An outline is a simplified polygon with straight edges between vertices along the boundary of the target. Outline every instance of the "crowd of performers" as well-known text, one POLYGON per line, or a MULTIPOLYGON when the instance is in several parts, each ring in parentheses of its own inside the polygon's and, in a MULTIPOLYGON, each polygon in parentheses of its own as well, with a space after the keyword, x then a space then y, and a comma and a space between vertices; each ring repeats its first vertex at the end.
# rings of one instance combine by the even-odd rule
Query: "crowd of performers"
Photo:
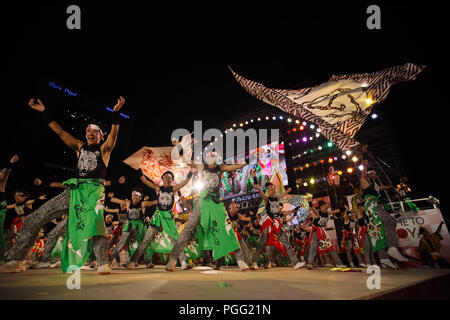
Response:
MULTIPOLYGON (((262 267, 270 269, 283 260, 294 269, 335 266, 340 268, 357 266, 363 268, 373 265, 396 269, 399 262, 409 260, 397 250, 396 220, 386 210, 379 193, 394 186, 381 186, 376 183, 376 172, 367 170, 367 146, 362 146, 363 167, 358 190, 360 197, 351 208, 341 200, 336 210, 331 210, 324 201, 319 201, 317 208, 310 205, 308 218, 296 227, 289 223, 300 206, 288 211, 283 211, 282 198, 291 190, 278 194, 275 186, 266 180, 262 187, 254 169, 250 175, 251 185, 257 189, 262 199, 259 210, 246 212, 240 210, 239 204, 232 202, 226 209, 219 195, 224 172, 232 173, 246 164, 219 164, 221 159, 217 153, 208 153, 204 164, 190 164, 191 170, 182 183, 175 184, 173 175, 169 170, 161 176, 162 186, 142 175, 140 180, 156 193, 157 199, 151 201, 141 188, 131 188, 126 199, 118 199, 114 193, 114 187, 127 181, 123 176, 117 181, 105 181, 108 164, 118 136, 120 118, 119 112, 126 101, 121 96, 115 105, 111 130, 106 140, 102 130, 95 124, 87 125, 85 142, 75 138, 59 126, 40 100, 31 99, 28 106, 77 154, 76 176, 63 182, 51 182, 36 178, 34 184, 43 188, 60 188, 62 192, 48 200, 45 195, 30 200, 27 190, 16 190, 13 204, 6 203, 5 191, 9 174, 20 158, 14 156, 0 174, 0 273, 22 272, 29 268, 61 267, 63 272, 70 272, 78 268, 96 268, 99 274, 110 274, 113 266, 130 269, 144 263, 151 269, 158 263, 165 264, 166 271, 174 271, 178 263, 183 271, 199 263, 217 269, 234 259, 240 270, 257 270, 262 267), (188 183, 195 171, 200 174, 204 187, 194 199, 183 198, 179 190, 188 183), (326 225, 331 218, 342 225, 342 237, 338 248, 333 247, 326 225), (176 197, 183 212, 175 215, 173 211, 176 197), (112 189, 105 195, 105 188, 112 189)), ((420 248, 423 259, 435 266, 449 266, 439 255, 440 241, 440 228, 432 234, 423 229, 420 248)), ((406 180, 396 187, 408 194, 406 180)))

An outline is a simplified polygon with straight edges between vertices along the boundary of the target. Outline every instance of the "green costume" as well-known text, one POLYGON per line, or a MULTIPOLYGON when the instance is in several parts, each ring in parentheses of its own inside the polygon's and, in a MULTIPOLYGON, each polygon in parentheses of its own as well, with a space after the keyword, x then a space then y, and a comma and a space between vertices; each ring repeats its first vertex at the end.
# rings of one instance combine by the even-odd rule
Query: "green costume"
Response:
POLYGON ((73 178, 63 182, 63 185, 71 190, 69 213, 61 255, 61 264, 63 273, 67 272, 69 267, 73 268, 75 266, 79 268, 86 262, 90 254, 89 245, 92 246, 92 236, 102 236, 106 237, 106 230, 104 224, 103 214, 104 208, 103 204, 104 196, 104 191, 103 180, 99 179, 83 179, 73 178))
POLYGON ((371 194, 366 194, 364 197, 364 208, 369 220, 367 235, 369 236, 371 246, 373 251, 375 252, 381 249, 387 248, 387 241, 385 231, 385 227, 382 221, 377 214, 377 203, 380 198, 371 194))

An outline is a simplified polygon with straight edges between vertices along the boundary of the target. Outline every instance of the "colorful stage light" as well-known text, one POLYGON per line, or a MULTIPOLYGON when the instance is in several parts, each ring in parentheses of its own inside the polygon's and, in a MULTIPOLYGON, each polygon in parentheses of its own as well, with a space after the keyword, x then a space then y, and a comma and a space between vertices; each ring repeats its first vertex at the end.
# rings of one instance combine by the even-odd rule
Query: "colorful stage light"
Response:
POLYGON ((338 175, 342 175, 343 173, 343 172, 339 170, 338 173, 338 175))
POLYGON ((374 102, 371 98, 367 98, 366 101, 367 106, 368 106, 374 103, 374 102))
POLYGON ((378 117, 379 116, 375 113, 374 112, 371 116, 372 119, 377 119, 378 117))
POLYGON ((289 118, 287 120, 289 123, 293 121, 291 120, 293 119, 289 118))
POLYGON ((315 179, 313 178, 310 179, 310 184, 314 184, 315 183, 315 179))
POLYGON ((353 162, 357 162, 359 160, 358 157, 354 156, 353 155, 352 160, 353 162))
POLYGON ((358 168, 360 171, 364 170, 364 166, 363 165, 359 165, 358 168))
POLYGON ((302 141, 303 139, 303 142, 307 142, 307 137, 303 137, 302 141))
POLYGON ((318 146, 318 150, 322 150, 322 146, 318 146))
POLYGON ((296 139, 296 143, 299 143, 301 141, 298 139, 296 139))
POLYGON ((299 128, 299 130, 302 130, 300 131, 304 130, 304 126, 302 124, 299 128))
POLYGON ((299 124, 299 120, 295 120, 295 123, 298 124, 299 124))
POLYGON ((309 168, 309 163, 306 163, 305 166, 307 168, 309 168))
POLYGON ((332 142, 328 142, 327 145, 328 147, 332 147, 333 145, 333 143, 332 142))
POLYGON ((349 156, 353 153, 352 152, 351 150, 348 150, 344 152, 347 154, 345 155, 349 156))
POLYGON ((313 165, 316 166, 317 166, 317 162, 314 162, 313 165))
POLYGON ((261 121, 261 118, 259 116, 257 120, 260 121, 261 121))
POLYGON ((347 172, 350 173, 354 172, 353 171, 353 168, 349 167, 348 169, 347 167, 347 172))
POLYGON ((322 160, 321 158, 320 163, 322 163, 323 165, 324 161, 323 158, 322 160))
POLYGON ((293 128, 293 131, 296 132, 298 130, 295 128, 293 128))
POLYGON ((330 157, 328 160, 329 163, 332 163, 333 161, 334 160, 330 157))
POLYGON ((341 157, 344 161, 347 157, 344 153, 341 157))
POLYGON ((333 158, 335 162, 336 160, 337 162, 338 158, 336 156, 333 158))
POLYGON ((267 115, 265 119, 268 120, 269 120, 269 117, 267 115))

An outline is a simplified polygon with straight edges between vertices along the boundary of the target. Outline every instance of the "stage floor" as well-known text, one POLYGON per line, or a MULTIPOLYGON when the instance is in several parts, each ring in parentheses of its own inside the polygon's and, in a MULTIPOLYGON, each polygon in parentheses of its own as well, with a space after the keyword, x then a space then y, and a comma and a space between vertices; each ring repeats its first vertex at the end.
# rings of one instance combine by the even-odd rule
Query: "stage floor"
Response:
MULTIPOLYGON (((317 268, 313 270, 286 268, 242 272, 235 268, 223 268, 219 271, 191 270, 183 271, 177 268, 173 273, 166 272, 161 265, 151 270, 141 266, 132 271, 121 268, 113 268, 113 274, 106 276, 98 276, 95 271, 81 270, 81 290, 70 290, 65 286, 69 274, 62 274, 60 269, 52 269, 28 270, 24 273, 14 274, 0 274, 0 299, 61 299, 65 300, 76 299, 115 299, 176 300, 180 299, 201 300, 286 300, 315 299, 325 300, 371 299, 415 284, 441 276, 450 275, 450 270, 440 269, 417 269, 381 270, 381 289, 367 289, 366 282, 370 275, 364 272, 334 272, 327 269, 317 268), (227 283, 227 287, 217 286, 220 281, 227 283)), ((442 299, 449 299, 448 295, 442 299)))

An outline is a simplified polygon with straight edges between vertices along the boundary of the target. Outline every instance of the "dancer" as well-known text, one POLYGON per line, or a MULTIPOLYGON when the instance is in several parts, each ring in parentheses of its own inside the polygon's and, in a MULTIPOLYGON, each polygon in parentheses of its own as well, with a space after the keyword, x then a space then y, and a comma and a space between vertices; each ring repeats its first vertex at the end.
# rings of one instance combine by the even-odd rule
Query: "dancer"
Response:
POLYGON ((61 193, 45 203, 25 220, 15 244, 8 254, 9 262, 0 268, 0 273, 13 272, 22 272, 26 270, 24 259, 29 249, 33 244, 42 226, 68 211, 69 213, 61 258, 62 271, 67 272, 69 267, 74 268, 81 267, 87 259, 89 254, 88 247, 88 239, 92 239, 94 251, 99 265, 98 274, 110 274, 110 269, 106 255, 106 233, 103 220, 103 210, 104 188, 103 183, 111 154, 116 142, 119 128, 120 116, 119 112, 126 101, 121 96, 114 107, 113 122, 110 133, 104 143, 100 145, 104 137, 103 131, 94 123, 87 126, 86 133, 87 144, 77 139, 61 128, 46 109, 44 105, 38 98, 37 103, 33 99, 29 99, 29 106, 36 110, 46 125, 52 129, 66 145, 73 149, 78 156, 76 178, 65 181, 64 185, 68 187, 61 193))
MULTIPOLYGON (((263 204, 265 208, 266 214, 261 220, 260 237, 256 251, 253 255, 251 270, 258 270, 257 262, 265 247, 268 246, 274 246, 285 255, 288 255, 291 263, 293 263, 295 269, 300 269, 305 263, 299 262, 282 228, 280 217, 281 213, 279 200, 286 194, 290 192, 290 188, 287 189, 285 193, 278 195, 276 193, 276 187, 270 182, 266 184, 267 188, 267 196, 263 191, 260 185, 255 183, 256 187, 260 194, 263 200, 263 204)), ((266 267, 271 268, 270 260, 269 258, 266 267)), ((270 252, 271 248, 268 252, 268 257, 270 252)), ((288 214, 294 212, 294 210, 288 214)))
POLYGON ((359 246, 363 248, 364 254, 364 260, 366 267, 377 264, 372 249, 369 238, 367 235, 368 230, 367 232, 366 218, 364 214, 364 207, 361 207, 357 212, 357 218, 358 230, 357 237, 359 242, 359 246))
POLYGON ((122 234, 118 243, 111 252, 109 259, 110 264, 120 253, 125 245, 129 248, 130 256, 135 252, 131 247, 132 242, 135 240, 139 243, 143 240, 146 232, 144 221, 144 213, 147 208, 156 205, 157 201, 143 201, 143 191, 139 188, 132 188, 131 200, 124 200, 116 198, 111 198, 110 201, 122 206, 126 206, 127 214, 127 218, 124 223, 122 229, 122 234))
POLYGON ((251 218, 244 215, 238 212, 239 208, 240 207, 238 203, 232 202, 229 206, 228 216, 231 222, 235 232, 241 248, 245 260, 247 264, 251 263, 250 251, 247 243, 238 230, 238 224, 240 221, 245 222, 251 222, 251 218))
MULTIPOLYGON (((173 172, 167 171, 160 177, 163 182, 162 186, 157 185, 151 181, 148 180, 145 176, 141 176, 141 181, 154 190, 157 194, 157 209, 150 220, 150 224, 143 239, 140 243, 136 251, 133 255, 130 262, 125 266, 131 270, 144 252, 147 247, 155 238, 158 232, 161 232, 161 235, 165 233, 173 244, 179 236, 174 220, 173 213, 173 207, 175 200, 175 193, 188 183, 192 176, 192 171, 189 172, 186 179, 181 183, 171 187, 171 185, 174 180, 173 172)), ((178 258, 183 269, 188 269, 192 267, 185 262, 186 258, 183 251, 179 253, 178 258)))
POLYGON ((7 167, 1 170, 0 175, 0 264, 2 263, 6 247, 5 242, 4 225, 6 214, 7 209, 6 198, 6 184, 10 173, 14 165, 19 161, 19 157, 15 154, 10 160, 7 167))
POLYGON ((216 260, 234 251, 238 265, 241 270, 247 270, 248 266, 245 262, 238 241, 234 232, 230 232, 232 229, 231 224, 224 206, 219 197, 221 176, 224 171, 232 171, 244 167, 246 164, 233 165, 219 164, 220 158, 216 152, 211 152, 206 154, 206 164, 191 164, 190 166, 201 171, 202 175, 202 180, 205 186, 204 190, 201 191, 194 205, 194 209, 189 218, 184 229, 175 243, 171 252, 169 261, 166 267, 166 271, 174 271, 177 257, 182 251, 185 246, 192 240, 195 230, 199 225, 208 242, 213 247, 213 258, 216 260))
POLYGON ((343 229, 342 246, 341 244, 342 252, 346 252, 348 262, 351 268, 355 267, 352 256, 352 251, 358 262, 358 265, 365 268, 366 266, 363 262, 359 252, 360 247, 357 236, 355 233, 356 215, 353 214, 347 211, 348 212, 343 212, 343 216, 344 220, 343 229))
MULTIPOLYGON (((314 207, 310 207, 310 215, 312 219, 312 225, 309 230, 310 234, 309 246, 310 246, 307 258, 307 267, 310 271, 312 268, 312 264, 316 257, 317 253, 320 255, 328 253, 332 256, 337 267, 340 268, 344 268, 345 266, 342 262, 339 256, 333 246, 330 238, 325 228, 328 222, 329 218, 333 215, 333 211, 328 208, 328 204, 321 200, 318 202, 319 212, 314 207)), ((327 263, 328 266, 328 260, 327 263)))
POLYGON ((392 185, 386 186, 378 185, 376 181, 377 176, 375 170, 368 171, 368 164, 367 157, 368 145, 363 145, 361 149, 362 153, 362 160, 363 170, 361 171, 360 184, 362 190, 364 201, 364 207, 370 222, 369 224, 368 233, 373 251, 378 253, 382 267, 398 268, 398 266, 390 261, 388 256, 400 261, 408 261, 397 249, 396 220, 385 210, 381 199, 380 192, 394 187, 392 185))

